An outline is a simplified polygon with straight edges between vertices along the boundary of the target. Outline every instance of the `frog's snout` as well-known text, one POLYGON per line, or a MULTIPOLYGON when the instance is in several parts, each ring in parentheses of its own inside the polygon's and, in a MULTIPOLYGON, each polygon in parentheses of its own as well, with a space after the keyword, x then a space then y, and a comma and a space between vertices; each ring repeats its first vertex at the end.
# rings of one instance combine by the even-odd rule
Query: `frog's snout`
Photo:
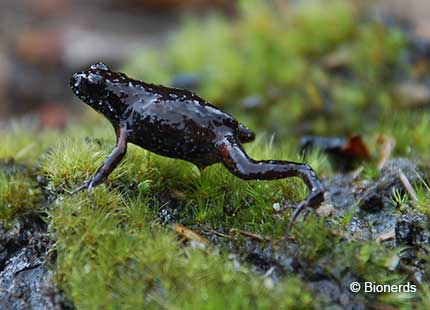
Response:
POLYGON ((70 82, 70 86, 74 94, 78 97, 85 102, 88 96, 90 90, 87 76, 84 71, 79 73, 76 73, 71 77, 70 82))
POLYGON ((81 85, 82 77, 83 79, 82 73, 74 73, 70 80, 70 86, 75 93, 77 91, 81 85))

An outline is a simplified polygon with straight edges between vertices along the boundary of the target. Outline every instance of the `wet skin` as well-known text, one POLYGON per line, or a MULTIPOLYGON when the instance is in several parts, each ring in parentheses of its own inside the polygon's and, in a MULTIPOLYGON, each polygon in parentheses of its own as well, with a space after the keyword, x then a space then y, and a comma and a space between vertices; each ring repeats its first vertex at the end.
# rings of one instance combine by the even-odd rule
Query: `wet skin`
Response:
POLYGON ((253 141, 255 134, 231 116, 189 91, 150 84, 129 78, 124 73, 112 72, 103 62, 92 65, 88 70, 73 75, 70 82, 73 92, 84 102, 105 116, 112 124, 116 132, 117 140, 116 146, 92 178, 74 192, 87 188, 90 193, 95 186, 104 182, 126 154, 127 143, 132 143, 160 155, 185 160, 195 164, 201 169, 216 163, 222 163, 232 173, 242 179, 272 180, 290 177, 301 177, 310 190, 310 194, 296 209, 292 217, 291 224, 305 207, 317 208, 324 199, 324 189, 312 168, 306 164, 277 160, 253 160, 245 152, 241 144, 253 141))

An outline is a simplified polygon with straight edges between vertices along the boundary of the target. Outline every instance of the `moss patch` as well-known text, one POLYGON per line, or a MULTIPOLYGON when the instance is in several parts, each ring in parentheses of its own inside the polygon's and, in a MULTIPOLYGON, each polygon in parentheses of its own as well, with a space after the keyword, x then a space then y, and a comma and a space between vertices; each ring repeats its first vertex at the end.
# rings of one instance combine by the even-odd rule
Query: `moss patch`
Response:
POLYGON ((280 137, 287 137, 291 131, 303 131, 324 134, 339 132, 351 133, 362 127, 361 120, 366 119, 367 127, 377 125, 381 115, 393 115, 386 113, 388 108, 398 106, 399 101, 395 91, 396 76, 410 76, 405 56, 407 43, 406 35, 398 28, 385 26, 382 21, 368 17, 368 11, 360 9, 346 1, 307 1, 292 5, 275 4, 264 1, 240 1, 238 19, 231 21, 219 15, 212 16, 207 20, 189 19, 162 53, 145 51, 124 69, 132 76, 158 83, 169 84, 173 76, 180 74, 195 74, 199 83, 196 89, 202 97, 240 116, 245 115, 243 121, 256 127, 276 132, 280 137))
POLYGON ((122 202, 119 194, 114 192, 108 193, 99 191, 91 202, 83 195, 64 200, 60 207, 50 212, 53 230, 57 242, 56 249, 59 254, 57 262, 58 277, 72 297, 77 307, 114 308, 124 307, 139 308, 195 309, 216 309, 227 307, 233 309, 257 308, 264 309, 275 309, 291 307, 311 307, 318 304, 302 281, 292 276, 288 277, 276 288, 267 288, 259 277, 215 248, 193 249, 181 246, 172 232, 165 229, 154 223, 148 205, 141 201, 122 202))
POLYGON ((29 211, 33 211, 40 205, 42 198, 41 191, 38 185, 28 173, 15 170, 14 163, 4 163, 4 171, 0 170, 0 223, 8 224, 18 216, 22 215, 29 211))

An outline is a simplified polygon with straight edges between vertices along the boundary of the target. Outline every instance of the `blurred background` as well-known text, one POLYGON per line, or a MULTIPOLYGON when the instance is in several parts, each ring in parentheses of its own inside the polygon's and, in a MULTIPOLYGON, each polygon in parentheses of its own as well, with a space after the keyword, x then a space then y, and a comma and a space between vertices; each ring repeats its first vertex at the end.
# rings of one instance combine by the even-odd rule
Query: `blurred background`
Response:
POLYGON ((200 95, 255 126, 281 135, 290 129, 301 133, 354 132, 368 115, 369 126, 380 119, 381 111, 407 106, 407 109, 424 108, 429 104, 428 68, 430 33, 430 0, 328 1, 298 1, 278 0, 266 1, 192 0, 0 0, 0 121, 30 115, 39 120, 42 128, 63 128, 72 119, 80 117, 86 106, 74 98, 68 86, 69 76, 95 62, 103 61, 113 69, 123 71, 132 76, 147 81, 191 89, 200 95))

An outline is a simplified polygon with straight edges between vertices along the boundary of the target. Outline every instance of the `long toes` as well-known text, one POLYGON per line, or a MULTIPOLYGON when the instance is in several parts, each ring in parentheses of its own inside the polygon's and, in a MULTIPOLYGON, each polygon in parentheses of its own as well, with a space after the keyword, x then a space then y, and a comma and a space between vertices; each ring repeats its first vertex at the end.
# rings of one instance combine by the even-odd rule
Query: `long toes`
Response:
POLYGON ((287 234, 291 229, 294 224, 301 213, 306 212, 307 215, 309 211, 310 212, 314 212, 321 204, 324 200, 324 192, 322 191, 320 192, 315 192, 315 194, 311 196, 310 196, 304 201, 297 206, 291 216, 290 221, 287 228, 287 234))
POLYGON ((95 186, 94 182, 90 182, 88 186, 88 195, 91 199, 93 196, 93 190, 95 186))
POLYGON ((307 216, 311 213, 316 212, 316 209, 312 207, 308 206, 305 206, 305 207, 301 213, 303 214, 303 219, 305 220, 307 216))
POLYGON ((307 202, 301 202, 296 208, 292 214, 287 228, 287 232, 289 232, 291 229, 293 225, 296 221, 298 217, 302 211, 309 207, 308 206, 306 203, 307 202))
POLYGON ((80 186, 71 192, 70 191, 70 195, 74 195, 79 192, 84 190, 88 187, 88 183, 86 182, 80 186))

